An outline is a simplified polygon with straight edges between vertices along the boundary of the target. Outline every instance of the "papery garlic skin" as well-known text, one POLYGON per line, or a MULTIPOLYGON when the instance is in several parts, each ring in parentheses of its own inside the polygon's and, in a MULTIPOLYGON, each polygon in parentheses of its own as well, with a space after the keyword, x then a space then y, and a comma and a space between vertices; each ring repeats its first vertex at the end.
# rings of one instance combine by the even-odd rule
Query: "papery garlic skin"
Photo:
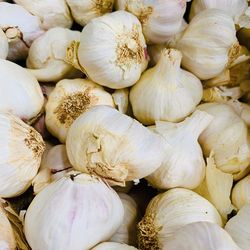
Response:
POLYGON ((226 231, 216 224, 208 222, 195 222, 186 225, 179 230, 169 239, 168 239, 164 245, 163 250, 175 250, 179 249, 184 250, 201 250, 199 249, 208 250, 241 250, 232 239, 230 235, 226 231))
POLYGON ((240 28, 245 28, 249 29, 250 27, 250 8, 249 6, 241 16, 239 16, 239 17, 236 23, 237 23, 237 26, 238 24, 240 28))
POLYGON ((49 97, 45 108, 46 112, 45 120, 46 126, 50 133, 56 137, 61 141, 59 142, 65 143, 68 130, 71 125, 78 116, 87 111, 90 107, 100 105, 109 105, 114 107, 114 103, 111 95, 103 89, 103 87, 96 84, 90 80, 84 79, 65 79, 58 82, 55 88, 51 93, 49 97))
POLYGON ((56 27, 70 28, 72 25, 73 21, 68 7, 65 1, 63 0, 52 0, 54 1, 48 0, 14 0, 14 2, 22 6, 26 9, 32 14, 39 18, 41 21, 41 27, 46 30, 56 27))
POLYGON ((181 188, 174 188, 156 196, 151 200, 146 210, 144 217, 138 225, 139 232, 138 237, 139 249, 162 249, 169 237, 171 237, 181 228, 187 224, 200 221, 205 221, 215 223, 222 227, 221 217, 213 205, 205 199, 194 192, 190 190, 181 188))
POLYGON ((180 31, 183 19, 184 14, 186 9, 186 0, 167 0, 169 1, 161 0, 124 0, 116 0, 116 9, 123 10, 130 12, 136 16, 142 24, 143 32, 148 44, 158 44, 166 42, 170 37, 176 34, 180 31))
POLYGON ((182 120, 190 114, 200 102, 202 97, 202 85, 199 79, 194 75, 180 68, 180 65, 182 56, 179 51, 172 49, 164 49, 161 54, 160 60, 154 68, 149 69, 142 74, 142 76, 136 84, 131 88, 130 95, 130 100, 135 117, 144 124, 149 125, 154 124, 156 120, 161 120, 166 121, 177 122, 182 120))
POLYGON ((208 9, 201 12, 194 17, 175 44, 174 47, 180 50, 183 55, 182 64, 184 68, 196 75, 199 79, 204 80, 212 78, 220 74, 225 69, 230 66, 237 57, 240 51, 240 47, 236 37, 236 32, 234 23, 232 18, 223 11, 216 9, 208 9))
POLYGON ((133 15, 124 11, 117 11, 94 19, 89 22, 83 29, 81 33, 80 43, 77 54, 79 63, 90 79, 99 84, 111 88, 118 89, 132 86, 140 78, 141 74, 147 66, 148 61, 146 50, 146 45, 139 20, 133 15))
POLYGON ((142 178, 150 174, 160 166, 164 156, 163 147, 164 147, 163 138, 159 135, 155 134, 148 129, 142 126, 139 122, 109 106, 103 106, 99 105, 91 108, 75 120, 69 129, 66 141, 67 154, 70 162, 76 170, 82 171, 88 173, 97 175, 105 179, 112 185, 124 185, 125 180, 126 181, 142 178))
POLYGON ((76 250, 89 249, 102 241, 108 240, 118 228, 122 222, 124 211, 123 207, 118 195, 107 185, 102 181, 99 178, 73 171, 69 173, 67 177, 64 177, 57 181, 49 185, 36 196, 28 208, 25 218, 24 227, 25 236, 32 249, 41 250, 65 250, 76 250))
POLYGON ((205 172, 205 162, 203 158, 203 154, 200 146, 198 142, 198 137, 212 121, 213 117, 205 112, 199 112, 195 111, 190 117, 186 118, 183 122, 179 123, 156 122, 156 125, 153 130, 164 136, 166 142, 165 153, 165 157, 160 168, 159 168, 146 178, 152 186, 161 189, 167 189, 177 187, 182 187, 190 189, 194 189, 201 183, 204 178, 205 172))
POLYGON ((69 64, 65 62, 66 54, 66 49, 68 45, 71 41, 80 39, 80 32, 59 27, 55 27, 57 28, 52 28, 46 32, 40 37, 33 42, 29 50, 27 61, 26 61, 28 69, 39 81, 45 82, 58 81, 64 78, 67 78, 71 76, 79 76, 79 72, 78 72, 69 64))
POLYGON ((0 191, 0 197, 7 198, 17 196, 21 194, 27 190, 36 174, 40 165, 42 155, 45 148, 45 145, 40 134, 36 131, 30 126, 26 124, 21 120, 17 117, 11 114, 7 113, 0 113, 0 139, 1 137, 0 146, 0 184, 1 182, 0 191))
POLYGON ((122 250, 136 250, 137 248, 128 245, 115 242, 105 242, 98 244, 98 245, 91 249, 92 250, 119 250, 117 249, 122 250))
POLYGON ((8 54, 9 47, 7 38, 5 34, 2 30, 1 28, 0 30, 0 59, 6 59, 6 58, 8 54))
POLYGON ((27 70, 16 64, 12 62, 6 60, 0 59, 0 112, 10 112, 17 116, 26 121, 30 120, 38 115, 43 107, 44 99, 41 89, 37 81, 34 76, 30 74, 27 70))
POLYGON ((79 24, 83 26, 87 24, 88 22, 94 18, 101 16, 107 13, 112 12, 114 1, 115 0, 87 0, 83 1, 79 0, 66 0, 66 2, 70 9, 73 17, 75 21, 79 24))

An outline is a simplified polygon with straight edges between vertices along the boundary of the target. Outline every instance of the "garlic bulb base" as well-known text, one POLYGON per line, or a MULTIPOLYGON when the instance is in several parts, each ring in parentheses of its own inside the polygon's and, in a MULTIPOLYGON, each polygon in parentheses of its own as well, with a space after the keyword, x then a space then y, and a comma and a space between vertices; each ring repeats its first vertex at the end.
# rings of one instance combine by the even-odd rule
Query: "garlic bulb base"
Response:
POLYGON ((229 50, 228 55, 228 62, 227 67, 230 67, 233 63, 235 60, 236 59, 237 59, 240 54, 241 48, 240 44, 237 41, 236 44, 235 42, 229 50))

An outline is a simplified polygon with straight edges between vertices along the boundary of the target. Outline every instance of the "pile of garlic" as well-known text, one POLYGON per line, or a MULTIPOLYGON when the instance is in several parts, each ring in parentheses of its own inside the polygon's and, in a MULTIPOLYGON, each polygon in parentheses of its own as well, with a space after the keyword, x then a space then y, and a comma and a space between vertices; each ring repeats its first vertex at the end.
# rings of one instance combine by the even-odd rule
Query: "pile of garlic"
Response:
POLYGON ((0 215, 0 249, 45 250, 110 250, 114 249, 167 250, 249 250, 250 242, 250 20, 250 1, 244 0, 55 0, 24 0, 0 1, 0 215))

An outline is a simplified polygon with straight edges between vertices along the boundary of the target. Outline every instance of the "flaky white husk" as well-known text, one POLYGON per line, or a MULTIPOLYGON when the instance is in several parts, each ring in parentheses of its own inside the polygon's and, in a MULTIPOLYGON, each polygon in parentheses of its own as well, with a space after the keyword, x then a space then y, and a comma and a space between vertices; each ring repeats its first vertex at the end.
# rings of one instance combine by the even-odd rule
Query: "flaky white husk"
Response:
POLYGON ((181 123, 156 122, 156 126, 152 127, 152 130, 164 136, 166 145, 165 150, 165 157, 160 167, 150 175, 146 177, 150 184, 155 187, 161 189, 167 189, 177 187, 182 187, 190 189, 194 189, 201 183, 204 178, 205 172, 205 163, 202 151, 198 141, 199 136, 212 121, 213 117, 205 112, 199 112, 195 111, 191 116, 187 118, 181 123))
POLYGON ((237 215, 230 219, 225 226, 225 230, 229 233, 232 238, 240 248, 240 249, 244 250, 248 250, 249 249, 250 241, 250 227, 249 223, 250 219, 250 204, 247 204, 241 208, 237 214, 237 215))
POLYGON ((135 84, 147 66, 148 61, 147 60, 146 45, 139 20, 133 15, 124 11, 118 11, 93 19, 82 29, 80 41, 77 55, 78 55, 79 64, 93 81, 101 85, 116 89, 124 88, 135 84))
POLYGON ((55 182, 49 185, 36 196, 28 208, 25 218, 24 227, 25 236, 32 249, 41 250, 77 250, 88 249, 103 241, 108 240, 118 228, 122 222, 124 211, 123 206, 118 195, 109 186, 99 179, 99 178, 73 171, 66 176, 55 182))
POLYGON ((71 11, 71 13, 73 17, 76 22, 83 26, 87 24, 88 22, 94 18, 101 16, 107 13, 112 12, 114 1, 115 0, 83 0, 85 1, 79 0, 65 0, 68 5, 71 11))
POLYGON ((220 215, 212 204, 202 197, 191 190, 180 188, 174 188, 156 196, 151 200, 146 210, 144 217, 138 225, 139 232, 138 237, 139 245, 139 249, 162 249, 165 243, 171 237, 181 228, 187 224, 200 221, 205 221, 215 223, 222 227, 222 221, 220 215))
POLYGON ((211 8, 223 10, 224 11, 229 15, 236 21, 240 15, 242 15, 247 8, 248 5, 246 0, 194 0, 192 3, 190 12, 189 17, 190 20, 196 15, 200 12, 206 9, 211 9, 211 8))
POLYGON ((124 193, 118 193, 119 196, 122 202, 124 209, 124 214, 123 221, 121 225, 114 235, 110 238, 110 241, 114 242, 123 243, 131 245, 136 245, 137 239, 137 233, 136 228, 139 221, 139 212, 138 207, 134 199, 130 196, 124 193))
POLYGON ((31 184, 32 179, 34 178, 37 173, 38 169, 40 165, 42 155, 45 148, 45 145, 40 134, 30 126, 26 124, 21 120, 17 117, 12 115, 9 113, 0 113, 0 184, 1 182, 0 191, 0 197, 12 197, 17 196, 24 192, 31 184))
POLYGON ((73 79, 72 80, 66 79, 59 81, 56 85, 55 89, 51 93, 49 97, 45 107, 46 113, 45 120, 46 126, 50 133, 59 139, 61 143, 65 143, 68 131, 69 128, 76 118, 93 106, 102 105, 109 105, 113 107, 115 106, 111 94, 104 90, 103 86, 98 85, 90 80, 84 79, 73 79))
POLYGON ((78 72, 69 64, 64 61, 66 56, 66 49, 68 45, 71 41, 80 39, 80 31, 70 30, 66 28, 56 27, 57 28, 52 28, 46 32, 40 37, 33 42, 29 50, 27 61, 26 61, 28 69, 39 81, 47 82, 54 81, 58 81, 62 79, 76 76, 78 72))
POLYGON ((48 0, 14 0, 14 2, 22 6, 26 9, 32 14, 39 18, 41 21, 41 27, 46 30, 51 29, 49 28, 59 27, 70 28, 72 25, 73 21, 68 7, 65 1, 63 0, 52 0, 54 1, 48 0))
POLYGON ((220 74, 225 68, 229 67, 236 58, 240 51, 240 47, 236 37, 236 32, 234 23, 232 18, 223 11, 216 9, 208 9, 201 12, 192 19, 188 26, 177 40, 177 41, 173 46, 180 50, 183 55, 182 63, 183 67, 194 74, 202 80, 210 79, 220 74))
POLYGON ((97 175, 104 178, 110 183, 116 185, 124 185, 125 181, 133 180, 142 178, 150 174, 160 166, 164 156, 164 145, 163 138, 159 135, 155 134, 141 124, 139 122, 109 106, 96 106, 91 108, 75 120, 69 129, 66 141, 67 154, 72 165, 77 170, 97 175))
POLYGON ((8 59, 13 61, 16 60, 24 59, 27 57, 29 48, 34 40, 45 32, 40 26, 40 20, 36 17, 31 14, 21 6, 16 4, 12 4, 3 2, 0 5, 0 17, 1 15, 0 23, 0 27, 5 33, 8 39, 9 45, 8 59))
POLYGON ((180 68, 182 55, 179 51, 172 49, 164 49, 161 54, 160 60, 155 67, 151 68, 144 72, 138 82, 131 88, 130 95, 130 100, 135 117, 144 124, 149 125, 154 124, 156 120, 159 120, 175 122, 181 121, 191 113, 192 113, 201 100, 202 96, 202 85, 199 79, 194 75, 180 68))
POLYGON ((224 172, 233 174, 236 176, 243 172, 248 166, 250 162, 250 150, 247 127, 245 123, 230 106, 226 104, 212 103, 206 103, 198 106, 197 109, 204 111, 214 116, 214 119, 201 135, 199 138, 199 141, 202 147, 204 155, 208 157, 213 149, 215 161, 217 167, 224 172))
POLYGON ((98 244, 98 245, 91 249, 92 250, 119 250, 117 249, 122 250, 136 250, 137 248, 128 245, 115 242, 105 242, 98 244))
POLYGON ((40 87, 38 82, 32 74, 30 74, 27 70, 16 64, 12 62, 6 60, 0 59, 0 112, 10 112, 24 120, 29 120, 37 116, 41 110, 43 106, 44 102, 44 98, 40 87))
POLYGON ((163 250, 193 250, 201 250, 199 249, 208 250, 241 250, 232 239, 230 235, 222 228, 216 224, 208 222, 195 222, 186 225, 179 230, 170 238, 167 241, 164 245, 163 250))
POLYGON ((250 27, 250 8, 249 6, 241 16, 240 15, 236 22, 239 27, 241 28, 245 28, 249 29, 250 27))
POLYGON ((8 55, 9 47, 7 38, 5 34, 2 30, 1 28, 0 30, 0 59, 6 59, 7 55, 8 55))
POLYGON ((170 37, 176 34, 180 31, 182 24, 183 18, 186 8, 186 0, 167 0, 169 1, 161 0, 117 0, 116 3, 116 9, 123 10, 130 12, 136 16, 140 21, 142 23, 143 33, 148 43, 154 44, 158 44, 166 42, 170 37))

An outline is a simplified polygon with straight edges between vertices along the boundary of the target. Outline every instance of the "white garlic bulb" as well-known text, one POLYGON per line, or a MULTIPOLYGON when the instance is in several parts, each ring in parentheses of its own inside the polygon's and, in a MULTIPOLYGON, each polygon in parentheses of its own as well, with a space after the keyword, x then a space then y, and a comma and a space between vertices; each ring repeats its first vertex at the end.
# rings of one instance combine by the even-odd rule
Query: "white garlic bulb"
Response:
POLYGON ((23 193, 31 184, 32 179, 34 178, 37 173, 41 161, 41 157, 45 148, 45 145, 39 133, 30 126, 26 124, 21 120, 17 117, 11 114, 7 113, 0 113, 0 184, 1 182, 0 191, 0 197, 12 197, 17 196, 23 193))
POLYGON ((131 88, 130 95, 130 100, 135 117, 144 124, 149 125, 154 124, 156 120, 162 120, 176 122, 181 121, 191 113, 192 113, 201 100, 202 96, 202 85, 199 79, 195 76, 187 71, 181 69, 180 67, 182 56, 179 51, 172 49, 164 49, 161 54, 159 61, 156 66, 145 71, 139 81, 131 88))
POLYGON ((66 0, 66 2, 70 9, 73 17, 76 22, 83 26, 87 24, 88 22, 94 18, 101 16, 107 13, 112 12, 114 1, 115 0, 87 0, 83 1, 79 0, 66 0))
POLYGON ((29 50, 27 61, 27 66, 29 71, 40 81, 47 82, 54 81, 58 81, 64 78, 68 78, 71 76, 75 77, 80 74, 69 64, 64 61, 66 56, 66 49, 68 45, 71 41, 80 39, 80 32, 64 28, 56 27, 57 28, 52 28, 46 32, 41 36, 33 42, 29 50))
POLYGON ((105 91, 102 86, 100 86, 89 80, 85 79, 65 79, 58 82, 55 88, 51 93, 49 97, 45 107, 46 113, 45 120, 46 126, 50 133, 55 136, 63 143, 65 143, 68 130, 71 125, 78 116, 87 111, 90 107, 98 105, 109 105, 114 107, 114 103, 111 94, 105 91))
POLYGON ((41 29, 40 24, 41 24, 39 19, 31 14, 21 6, 4 2, 0 3, 0 27, 4 32, 8 40, 9 44, 8 59, 11 60, 18 60, 27 58, 29 48, 34 40, 45 32, 41 29))
POLYGON ((229 233, 232 238, 240 248, 240 249, 245 250, 249 250, 250 240, 250 227, 249 223, 250 217, 250 204, 246 204, 248 205, 243 206, 236 215, 229 220, 225 226, 225 230, 229 233))
POLYGON ((46 30, 51 29, 49 28, 59 27, 70 28, 73 22, 69 9, 65 1, 63 0, 52 0, 54 1, 48 0, 14 0, 14 2, 22 6, 26 9, 32 14, 39 18, 41 21, 41 27, 46 30))
POLYGON ((199 138, 199 141, 202 147, 204 155, 208 157, 212 150, 214 153, 215 163, 218 168, 224 172, 229 173, 236 175, 244 171, 248 166, 250 162, 250 149, 248 137, 248 132, 246 124, 244 122, 235 112, 230 106, 226 104, 214 103, 206 103, 198 106, 197 108, 210 114, 214 117, 213 121, 204 131, 199 138))
POLYGON ((139 249, 162 249, 169 237, 171 237, 181 228, 187 224, 200 221, 205 221, 215 223, 222 227, 221 217, 212 204, 205 199, 194 192, 193 191, 181 188, 174 188, 156 196, 151 200, 146 210, 144 217, 138 225, 139 233, 138 239, 139 249))
POLYGON ((155 187, 161 189, 167 189, 177 187, 182 187, 192 189, 196 188, 201 183, 204 178, 205 170, 205 164, 202 151, 198 141, 199 136, 212 121, 213 117, 205 112, 199 112, 195 111, 191 116, 187 118, 182 122, 178 123, 156 122, 156 126, 151 129, 164 136, 165 140, 166 140, 165 155, 164 159, 160 167, 150 175, 146 177, 150 184, 155 187))
POLYGON ((125 89, 119 89, 115 90, 113 94, 112 95, 115 105, 120 112, 124 114, 126 114, 129 110, 129 92, 128 88, 123 88, 125 89))
POLYGON ((128 245, 115 242, 105 242, 98 244, 98 245, 91 249, 92 250, 119 250, 117 249, 122 250, 136 250, 137 248, 128 245))
POLYGON ((27 121, 32 119, 39 115, 43 106, 44 102, 44 98, 39 84, 35 78, 27 70, 16 64, 12 62, 6 60, 0 59, 0 112, 10 112, 19 117, 23 120, 27 121))
POLYGON ((8 55, 9 47, 7 38, 5 34, 0 27, 0 59, 6 59, 7 55, 8 55))
POLYGON ((229 67, 239 54, 240 47, 236 37, 236 32, 234 23, 232 18, 223 11, 216 9, 208 9, 201 12, 192 19, 188 26, 173 46, 180 50, 183 55, 182 63, 183 67, 190 71, 202 80, 210 79, 220 74, 225 68, 229 67))
POLYGON ((158 44, 166 42, 170 37, 176 34, 180 31, 182 24, 183 18, 186 8, 186 0, 167 0, 169 1, 161 0, 124 0, 116 0, 116 9, 123 10, 130 12, 136 16, 140 21, 142 25, 144 35, 148 43, 158 44))
POLYGON ((186 225, 176 232, 171 238, 167 240, 162 250, 202 250, 200 249, 207 250, 241 250, 232 239, 230 235, 226 231, 216 224, 208 222, 195 222, 186 225))
POLYGON ((160 166, 164 156, 164 143, 162 137, 152 132, 148 129, 142 126, 139 122, 109 106, 100 106, 91 107, 91 108, 76 119, 71 126, 68 132, 66 143, 67 152, 69 160, 75 169, 81 171, 97 175, 106 179, 111 185, 124 185, 125 181, 133 180, 142 178, 150 174, 160 166))
POLYGON ((26 238, 32 249, 41 250, 53 250, 57 249, 64 250, 77 250, 88 249, 103 241, 108 240, 116 231, 122 222, 124 211, 123 206, 118 195, 107 185, 102 181, 99 178, 73 171, 68 173, 68 175, 49 185, 38 194, 33 200, 28 208, 25 218, 24 225, 24 230, 26 238))
POLYGON ((125 243, 131 245, 136 245, 137 237, 136 239, 137 233, 136 229, 139 219, 139 214, 138 207, 136 203, 132 197, 124 193, 118 193, 124 208, 124 216, 123 221, 121 225, 114 235, 110 238, 110 241, 115 242, 121 243, 125 243))
POLYGON ((235 22, 239 16, 242 15, 247 8, 248 5, 246 0, 193 0, 190 11, 189 18, 190 20, 196 15, 200 12, 206 9, 211 9, 211 8, 215 9, 219 9, 224 11, 233 18, 235 19, 235 22))
POLYGON ((76 60, 79 64, 77 67, 82 69, 93 81, 101 85, 116 89, 124 88, 133 85, 140 78, 141 74, 147 66, 148 60, 146 50, 146 45, 139 20, 133 15, 124 11, 116 11, 94 19, 89 22, 83 29, 81 33, 80 44, 76 44, 72 43, 68 49, 67 60, 73 64, 76 60))

